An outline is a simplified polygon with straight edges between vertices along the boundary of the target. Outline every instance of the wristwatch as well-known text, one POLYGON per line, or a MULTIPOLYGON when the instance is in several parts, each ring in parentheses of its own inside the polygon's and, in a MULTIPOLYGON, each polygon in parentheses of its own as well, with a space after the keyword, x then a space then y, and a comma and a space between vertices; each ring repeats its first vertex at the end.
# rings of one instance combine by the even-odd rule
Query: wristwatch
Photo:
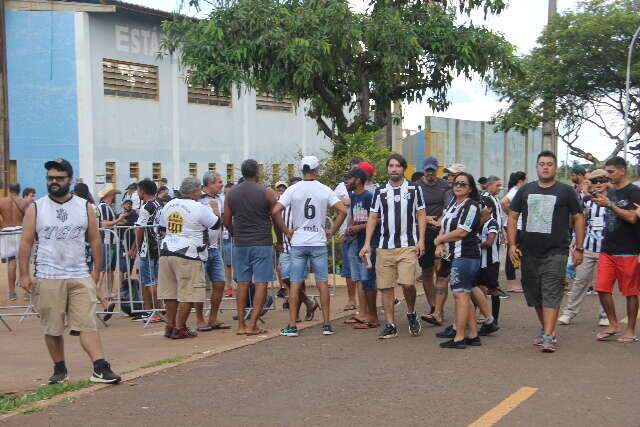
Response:
POLYGON ((584 252, 584 247, 575 247, 574 250, 580 252, 584 252))

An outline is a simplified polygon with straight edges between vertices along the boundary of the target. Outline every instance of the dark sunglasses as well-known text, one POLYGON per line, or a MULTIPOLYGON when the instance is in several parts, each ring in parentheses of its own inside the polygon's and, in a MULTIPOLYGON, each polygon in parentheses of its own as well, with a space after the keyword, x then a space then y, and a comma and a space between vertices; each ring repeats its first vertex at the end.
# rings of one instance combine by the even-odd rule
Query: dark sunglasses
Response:
POLYGON ((455 181, 453 185, 454 187, 458 187, 465 188, 469 186, 469 184, 465 182, 459 181, 455 181))
POLYGON ((68 175, 62 176, 57 176, 47 175, 46 178, 48 182, 54 182, 52 181, 60 182, 64 181, 66 179, 70 177, 68 175))
POLYGON ((609 182, 609 178, 603 177, 598 178, 590 179, 591 183, 596 184, 600 184, 609 182))

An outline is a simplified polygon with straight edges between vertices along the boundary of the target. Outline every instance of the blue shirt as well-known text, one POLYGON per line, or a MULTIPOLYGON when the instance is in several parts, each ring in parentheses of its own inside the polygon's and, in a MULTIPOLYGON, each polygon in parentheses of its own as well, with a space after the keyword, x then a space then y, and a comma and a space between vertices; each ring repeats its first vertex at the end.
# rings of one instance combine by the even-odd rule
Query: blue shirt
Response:
MULTIPOLYGON (((373 196, 371 192, 365 190, 364 192, 359 195, 355 194, 355 192, 350 192, 350 198, 351 202, 350 209, 354 225, 367 224, 369 212, 371 208, 373 196)), ((364 245, 366 234, 366 229, 362 229, 356 236, 357 241, 360 248, 364 245)))

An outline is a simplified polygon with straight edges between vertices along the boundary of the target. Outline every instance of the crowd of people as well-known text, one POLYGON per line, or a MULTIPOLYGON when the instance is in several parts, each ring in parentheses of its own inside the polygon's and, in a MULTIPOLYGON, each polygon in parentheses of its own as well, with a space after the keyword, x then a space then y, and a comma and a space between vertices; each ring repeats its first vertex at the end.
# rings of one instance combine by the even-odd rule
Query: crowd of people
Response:
POLYGON ((9 299, 15 299, 15 257, 19 251, 20 285, 31 296, 43 326, 46 344, 55 366, 50 383, 63 382, 67 377, 62 336, 66 328, 76 335, 95 366, 91 381, 110 383, 121 381, 104 358, 96 323, 96 300, 101 302, 107 321, 118 299, 116 283, 138 277, 144 307, 132 314, 139 320, 165 323, 165 337, 172 339, 194 338, 201 332, 232 328, 218 318, 222 297, 235 295, 239 336, 265 333, 258 322, 273 302, 267 292, 268 284, 277 280, 283 286, 277 294, 285 299, 290 321, 279 332, 285 337, 297 337, 302 304, 307 308, 304 320, 312 320, 317 309, 322 309, 322 335, 336 333, 330 319, 329 256, 326 244, 337 234, 342 244, 342 273, 347 283, 348 303, 344 310, 359 310, 344 321, 358 330, 379 329, 378 339, 396 338, 399 333, 395 316, 396 286, 404 296, 409 336, 421 336, 424 323, 444 327, 444 308, 450 287, 455 308, 451 323, 437 333, 442 348, 460 349, 482 345, 481 337, 498 332, 501 301, 514 292, 523 292, 527 305, 534 308, 541 327, 533 342, 545 353, 557 351, 557 324, 568 325, 574 319, 591 285, 598 294, 602 308, 598 322, 606 328, 595 337, 600 341, 615 339, 622 343, 636 342, 635 327, 638 309, 640 234, 640 188, 629 182, 626 162, 618 156, 607 160, 603 169, 573 168, 573 187, 558 181, 556 154, 543 150, 536 159, 537 180, 528 182, 525 172, 511 173, 506 194, 502 198, 502 181, 497 175, 475 179, 461 163, 444 167, 445 179, 437 177, 441 166, 434 156, 423 160, 423 171, 406 180, 407 162, 400 154, 391 154, 386 161, 387 182, 377 183, 374 165, 356 157, 335 190, 319 182, 320 162, 315 156, 304 156, 299 164, 303 176, 277 182, 273 189, 259 182, 259 165, 253 158, 242 162, 240 182, 225 184, 217 172, 184 179, 176 191, 147 179, 129 185, 121 197, 119 214, 114 207, 118 190, 109 186, 99 192, 97 205, 85 184, 77 182, 72 192, 73 168, 64 158, 46 162, 48 196, 37 199, 33 190, 19 198, 20 188, 12 185, 10 195, 0 201, 0 214, 4 231, 21 230, 19 249, 2 247, 2 257, 13 263, 13 276, 9 268, 9 299), (612 295, 616 281, 627 302, 627 326, 621 333, 612 295), (417 313, 416 279, 421 279, 429 309, 421 316, 417 313), (576 270, 568 300, 560 316, 568 270, 576 270), (320 303, 307 295, 309 272, 313 272, 320 303), (499 286, 500 260, 505 259, 506 290, 499 286), (196 313, 196 331, 187 326, 193 308, 196 313), (377 293, 381 293, 383 319, 378 318, 377 293), (35 281, 29 271, 34 246, 35 281), (210 299, 210 314, 205 318, 205 299, 210 299), (521 284, 515 279, 517 269, 521 269, 521 284))

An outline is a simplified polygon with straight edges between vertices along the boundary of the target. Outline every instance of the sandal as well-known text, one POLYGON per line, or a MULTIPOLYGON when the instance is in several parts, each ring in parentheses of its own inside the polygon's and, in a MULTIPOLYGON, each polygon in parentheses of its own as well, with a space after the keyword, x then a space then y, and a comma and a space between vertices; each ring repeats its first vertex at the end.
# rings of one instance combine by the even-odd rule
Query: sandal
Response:
POLYGON ((225 324, 224 322, 220 322, 209 326, 211 326, 211 330, 222 330, 231 329, 231 325, 225 324))
POLYGON ((437 326, 442 326, 443 322, 442 320, 439 320, 435 318, 436 317, 431 314, 427 314, 429 315, 425 315, 421 316, 421 319, 426 322, 432 325, 437 326))
POLYGON ((367 322, 365 323, 359 323, 354 325, 353 327, 354 329, 363 330, 375 328, 379 328, 379 324, 369 323, 371 322, 367 322))
POLYGON ((355 304, 349 304, 345 306, 343 310, 345 311, 349 311, 356 310, 357 308, 355 304))
POLYGON ((206 326, 198 327, 197 330, 199 332, 206 332, 211 331, 215 328, 211 325, 204 325, 206 326))
POLYGON ((345 324, 349 325, 362 324, 366 323, 366 321, 356 318, 358 317, 352 316, 344 321, 345 324))
POLYGON ((244 335, 250 336, 254 336, 264 334, 266 334, 268 331, 264 329, 257 329, 259 330, 248 332, 244 335))
POLYGON ((112 312, 114 311, 116 304, 114 303, 110 303, 107 308, 106 310, 107 314, 105 314, 102 320, 104 321, 102 322, 108 322, 106 321, 110 320, 113 315, 112 312))
POLYGON ((634 343, 639 341, 639 338, 636 336, 623 336, 619 338, 618 337, 617 342, 621 343, 626 344, 634 343))
POLYGON ((613 331, 615 332, 609 331, 601 331, 603 332, 599 332, 596 336, 597 341, 606 341, 615 336, 619 334, 619 331, 613 331))

